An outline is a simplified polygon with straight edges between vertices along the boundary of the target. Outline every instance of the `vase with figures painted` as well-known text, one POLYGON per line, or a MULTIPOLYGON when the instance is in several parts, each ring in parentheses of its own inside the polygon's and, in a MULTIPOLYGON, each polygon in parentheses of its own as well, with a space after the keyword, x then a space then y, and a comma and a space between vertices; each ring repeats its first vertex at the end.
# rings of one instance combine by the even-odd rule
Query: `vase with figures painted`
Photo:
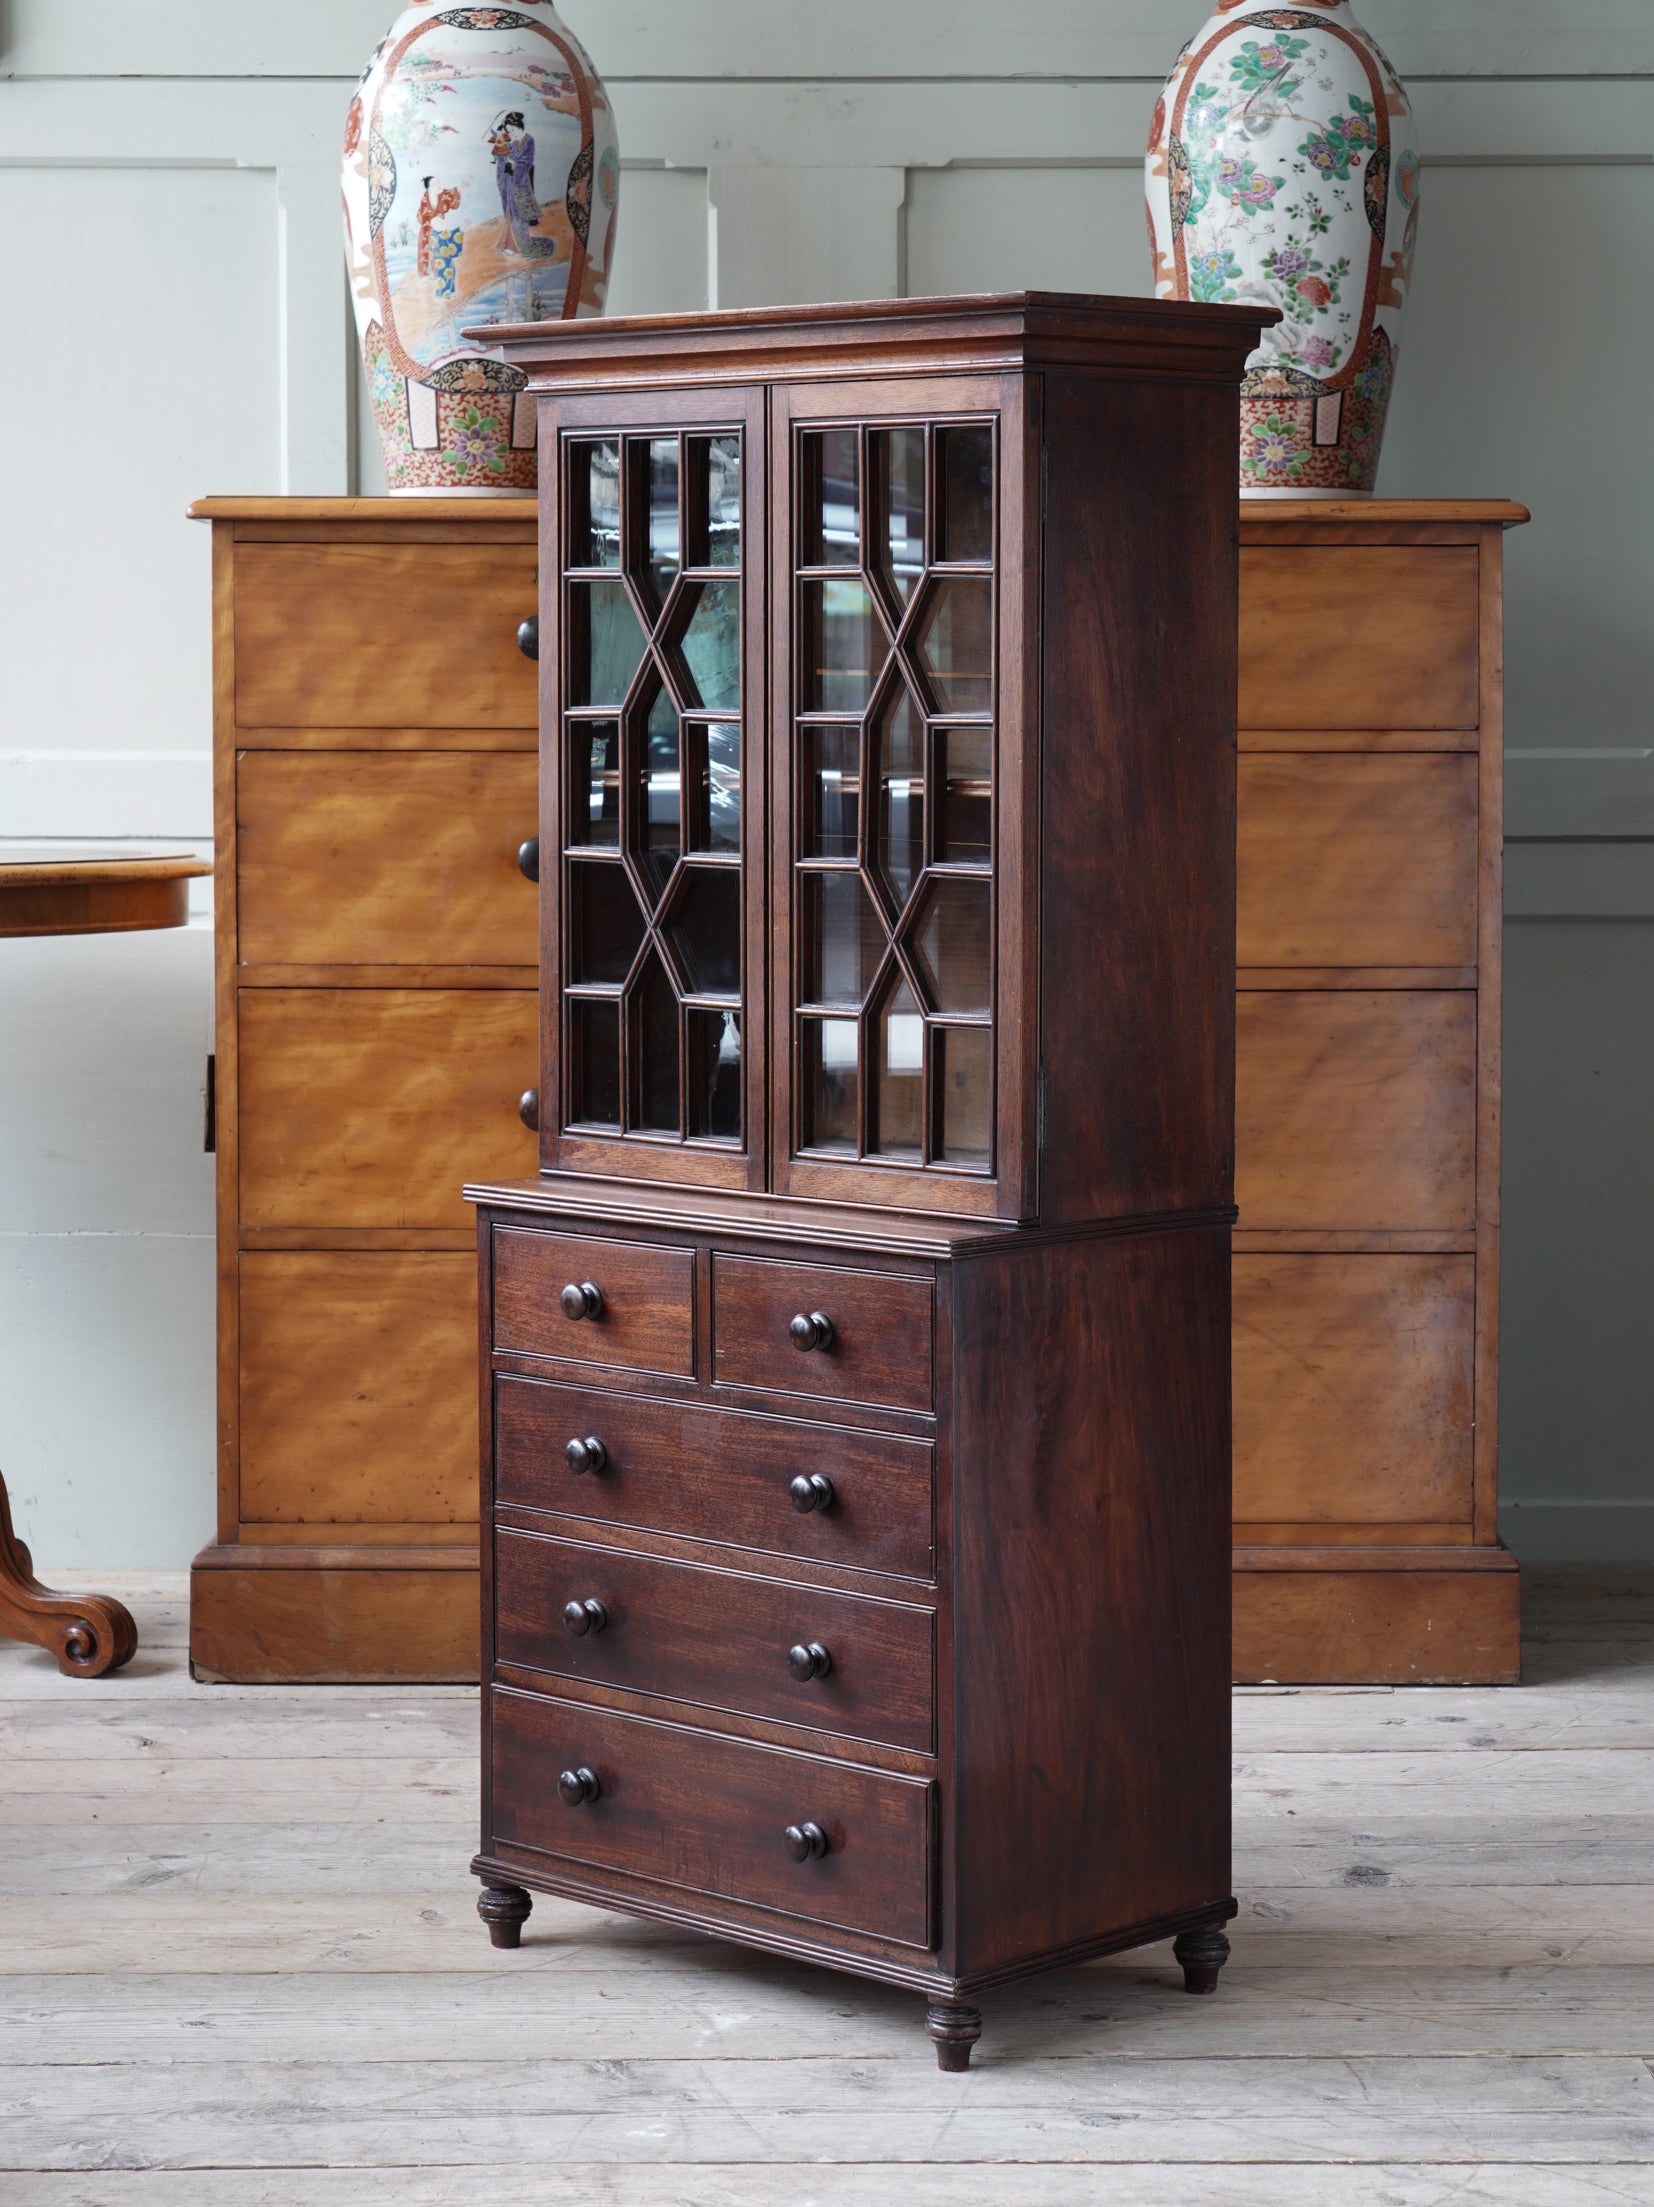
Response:
POLYGON ((1396 367, 1419 213, 1419 150, 1408 97, 1391 64, 1343 0, 1220 0, 1216 11, 1180 55, 1154 115, 1147 162, 1149 226, 1157 295, 1184 301, 1272 305, 1282 316, 1252 358, 1242 388, 1241 491, 1252 497, 1348 497, 1373 491, 1396 367))
POLYGON ((399 16, 366 71, 345 120, 343 181, 350 281, 373 411, 392 493, 437 495, 519 493, 535 486, 535 411, 522 374, 461 333, 479 324, 563 319, 603 312, 616 235, 620 159, 612 109, 599 77, 549 0, 517 0, 505 7, 418 0, 399 16))

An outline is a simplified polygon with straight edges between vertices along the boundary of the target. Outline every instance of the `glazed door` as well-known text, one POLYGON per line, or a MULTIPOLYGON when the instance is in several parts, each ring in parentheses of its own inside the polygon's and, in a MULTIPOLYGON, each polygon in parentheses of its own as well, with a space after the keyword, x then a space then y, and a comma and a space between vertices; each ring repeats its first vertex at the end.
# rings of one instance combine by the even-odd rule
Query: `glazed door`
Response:
POLYGON ((762 1186, 766 1145, 762 1064, 765 953, 760 894, 763 871, 764 470, 762 401, 749 392, 701 392, 547 401, 542 422, 541 634, 542 762, 542 1018, 541 1157, 546 1168, 732 1187, 762 1186))

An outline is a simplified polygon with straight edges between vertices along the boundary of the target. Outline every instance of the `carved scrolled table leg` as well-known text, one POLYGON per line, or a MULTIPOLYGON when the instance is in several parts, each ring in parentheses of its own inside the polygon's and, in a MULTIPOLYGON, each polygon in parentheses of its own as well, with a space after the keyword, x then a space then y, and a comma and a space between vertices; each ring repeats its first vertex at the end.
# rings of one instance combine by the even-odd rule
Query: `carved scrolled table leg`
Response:
POLYGON ((0 1477, 0 1636, 43 1648, 52 1653, 65 1676, 100 1677, 122 1667, 137 1649, 137 1632, 129 1610, 111 1596, 54 1594, 35 1579, 30 1551, 14 1532, 4 1480, 0 1477))
POLYGON ((498 1949, 517 1949, 520 1945, 522 1927, 532 1911, 532 1896, 525 1890, 513 1887, 484 1887, 477 1899, 478 1913, 488 1930, 492 1945, 498 1949))
POLYGON ((1210 1927, 1182 1933, 1174 1942, 1174 1957, 1184 1970, 1185 1990, 1192 1994, 1211 1994, 1217 1989, 1219 1973, 1231 1952, 1230 1942, 1220 1929, 1210 1927))
POLYGON ((972 2048, 982 2034, 983 2022, 981 2011, 972 2006, 932 2000, 927 2007, 926 2025, 928 2033, 936 2047, 938 2067, 946 2073, 961 2073, 969 2070, 972 2048))

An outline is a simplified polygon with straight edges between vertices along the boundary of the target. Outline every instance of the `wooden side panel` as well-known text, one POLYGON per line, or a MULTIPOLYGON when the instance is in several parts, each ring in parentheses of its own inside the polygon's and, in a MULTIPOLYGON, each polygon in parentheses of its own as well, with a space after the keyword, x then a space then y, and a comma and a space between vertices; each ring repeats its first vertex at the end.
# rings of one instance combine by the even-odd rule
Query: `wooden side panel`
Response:
POLYGON ((537 553, 527 546, 329 544, 241 544, 236 553, 235 623, 236 715, 239 728, 534 728, 537 724, 535 671, 516 646, 516 627, 535 612, 537 553))
POLYGON ((1326 1557, 1324 1568, 1303 1568, 1307 1558, 1325 1551, 1300 1551, 1291 1564, 1255 1550, 1242 1557, 1234 1576, 1234 1673, 1237 1683, 1516 1684, 1520 1679, 1519 1580, 1514 1561, 1500 1551, 1449 1551, 1450 1567, 1442 1568, 1443 1551, 1388 1552, 1389 1568, 1349 1568, 1349 1558, 1326 1557), (1470 1565, 1480 1553, 1499 1566, 1491 1570, 1470 1565))
POLYGON ((1234 1269, 1234 1511, 1240 1540, 1247 1522, 1297 1524, 1470 1523, 1474 1401, 1475 1266, 1473 1257, 1272 1255, 1236 1257, 1234 1269))
POLYGON ((1242 968, 1308 967, 1431 968, 1472 966, 1476 960, 1477 761, 1469 754, 1339 755, 1251 755, 1241 761, 1239 780, 1239 919, 1237 961, 1242 968))
POLYGON ((471 1218, 460 1192, 467 1179, 527 1177, 535 1168, 535 1141, 518 1116, 518 1098, 535 1084, 537 1000, 534 990, 242 990, 240 998, 241 1108, 240 1190, 242 1222, 247 1226, 403 1228, 465 1227, 471 1218))
POLYGON ((472 1381, 476 1351, 475 1265, 467 1254, 283 1251, 244 1253, 241 1262, 241 1509, 244 1522, 300 1526, 468 1522, 476 1518, 477 1435, 472 1381))
POLYGON ((1285 992, 1242 992, 1239 1001, 1237 1092, 1238 1201, 1243 1228, 1309 1231, 1407 1229, 1472 1237, 1475 1220, 1476 1003, 1474 993, 1417 991, 1285 992))
POLYGON ((1244 549, 1241 554, 1240 725, 1247 730, 1351 729, 1432 731, 1473 728, 1479 718, 1479 597, 1477 552, 1473 546, 1333 545, 1313 543, 1244 549))
POLYGON ((301 1551, 298 1559, 233 1548, 209 1550, 197 1561, 191 1580, 191 1669, 199 1680, 254 1684, 331 1683, 475 1683, 479 1674, 478 1582, 474 1556, 420 1558, 380 1550, 363 1569, 361 1551, 301 1551))
POLYGON ((239 756, 237 772, 241 964, 536 966, 537 896, 517 865, 518 849, 537 829, 538 779, 535 759, 522 753, 247 752, 239 756))

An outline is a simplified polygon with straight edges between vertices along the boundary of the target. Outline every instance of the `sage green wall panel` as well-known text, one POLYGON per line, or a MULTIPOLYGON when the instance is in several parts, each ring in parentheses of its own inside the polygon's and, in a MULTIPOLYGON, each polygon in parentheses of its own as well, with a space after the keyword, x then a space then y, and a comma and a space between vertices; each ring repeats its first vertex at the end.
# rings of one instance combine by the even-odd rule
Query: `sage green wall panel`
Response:
POLYGON ((1151 289, 1143 219, 1143 181, 1136 167, 956 167, 910 170, 906 206, 906 291, 912 295, 1031 289, 1052 289, 1139 296, 1151 289))

